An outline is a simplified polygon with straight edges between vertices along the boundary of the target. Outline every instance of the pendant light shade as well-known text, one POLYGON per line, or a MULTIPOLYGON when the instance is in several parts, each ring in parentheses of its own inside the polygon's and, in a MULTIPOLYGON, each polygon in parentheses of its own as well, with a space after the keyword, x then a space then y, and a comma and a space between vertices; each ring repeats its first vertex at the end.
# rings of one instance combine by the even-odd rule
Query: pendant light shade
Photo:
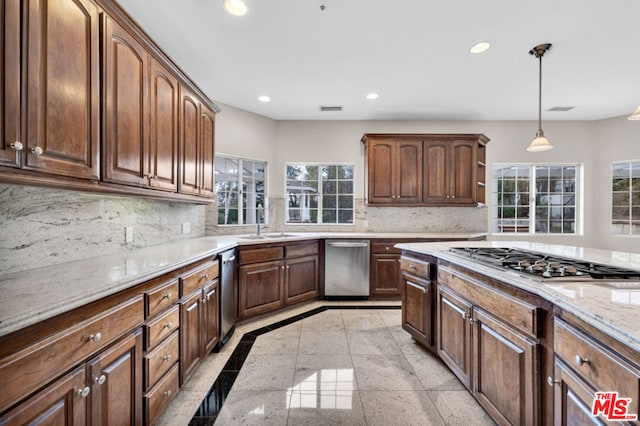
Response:
POLYGON ((629 116, 628 117, 629 120, 640 120, 640 106, 638 106, 638 108, 629 116))
POLYGON ((549 43, 536 46, 528 52, 539 59, 539 82, 538 113, 538 129, 535 138, 527 148, 527 151, 532 152, 536 152, 549 150, 553 148, 553 145, 551 145, 544 135, 541 124, 541 109, 542 87, 542 56, 553 46, 549 43))
POLYGON ((245 3, 241 0, 224 0, 224 6, 227 11, 231 14, 237 16, 242 16, 246 14, 248 9, 245 3))

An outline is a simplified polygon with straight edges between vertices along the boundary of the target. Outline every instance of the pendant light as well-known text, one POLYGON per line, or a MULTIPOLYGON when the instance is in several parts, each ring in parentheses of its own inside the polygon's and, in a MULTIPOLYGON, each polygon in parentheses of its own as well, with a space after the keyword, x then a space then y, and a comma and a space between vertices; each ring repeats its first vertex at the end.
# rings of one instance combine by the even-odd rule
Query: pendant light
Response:
POLYGON ((542 56, 551 48, 552 44, 547 43, 536 46, 528 52, 539 59, 539 95, 538 102, 539 106, 538 113, 538 129, 535 138, 527 148, 526 150, 530 152, 546 151, 552 149, 553 147, 545 137, 541 124, 541 110, 542 88, 542 56))
POLYGON ((640 120, 640 106, 638 106, 638 107, 629 117, 628 115, 628 120, 640 120))
POLYGON ((224 6, 227 11, 231 14, 237 16, 242 16, 247 13, 248 9, 245 3, 241 0, 224 0, 224 6))

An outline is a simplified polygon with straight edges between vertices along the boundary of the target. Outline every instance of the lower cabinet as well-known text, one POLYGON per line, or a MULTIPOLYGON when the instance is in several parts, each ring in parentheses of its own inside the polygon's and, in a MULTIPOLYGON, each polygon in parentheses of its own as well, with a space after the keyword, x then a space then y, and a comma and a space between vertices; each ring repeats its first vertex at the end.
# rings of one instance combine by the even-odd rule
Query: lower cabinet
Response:
POLYGON ((403 280, 400 268, 400 255, 401 251, 394 247, 394 242, 374 242, 372 241, 370 245, 371 256, 370 261, 370 298, 378 298, 393 299, 401 297, 403 285, 403 280))
POLYGON ((540 422, 539 361, 538 339, 536 335, 538 310, 534 306, 447 269, 439 267, 437 290, 437 353, 449 368, 472 393, 478 401, 499 424, 535 425, 540 422))
POLYGON ((278 309, 283 306, 282 295, 282 289, 284 270, 284 262, 279 260, 254 264, 240 265, 238 270, 239 300, 239 317, 245 318, 258 315, 278 309))
POLYGON ((318 280, 319 266, 319 260, 317 255, 285 260, 285 298, 284 303, 287 305, 293 304, 319 296, 318 280))
POLYGON ((433 348, 434 326, 434 301, 432 275, 432 269, 430 264, 426 259, 421 260, 403 256, 397 264, 401 272, 402 324, 403 329, 410 333, 414 340, 419 342, 429 348, 433 348))

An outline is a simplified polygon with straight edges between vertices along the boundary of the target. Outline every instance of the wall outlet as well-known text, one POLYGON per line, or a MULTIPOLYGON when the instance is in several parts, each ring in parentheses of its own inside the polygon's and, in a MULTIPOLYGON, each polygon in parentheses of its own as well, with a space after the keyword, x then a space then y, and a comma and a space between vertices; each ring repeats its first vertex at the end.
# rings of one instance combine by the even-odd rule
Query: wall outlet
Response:
POLYGON ((132 243, 133 241, 133 226, 129 226, 125 227, 125 243, 132 243))
POLYGON ((190 223, 188 222, 182 224, 182 234, 189 234, 191 231, 190 223))

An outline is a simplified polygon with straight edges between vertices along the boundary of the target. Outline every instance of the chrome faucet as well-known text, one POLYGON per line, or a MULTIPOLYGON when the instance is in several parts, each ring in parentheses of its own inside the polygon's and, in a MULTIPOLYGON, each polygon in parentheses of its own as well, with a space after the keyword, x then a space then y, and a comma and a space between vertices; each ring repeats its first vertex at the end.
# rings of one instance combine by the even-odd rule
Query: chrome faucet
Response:
POLYGON ((257 215, 256 220, 257 225, 256 234, 258 236, 260 236, 261 228, 261 221, 263 220, 264 210, 262 204, 258 204, 257 209, 257 215))

